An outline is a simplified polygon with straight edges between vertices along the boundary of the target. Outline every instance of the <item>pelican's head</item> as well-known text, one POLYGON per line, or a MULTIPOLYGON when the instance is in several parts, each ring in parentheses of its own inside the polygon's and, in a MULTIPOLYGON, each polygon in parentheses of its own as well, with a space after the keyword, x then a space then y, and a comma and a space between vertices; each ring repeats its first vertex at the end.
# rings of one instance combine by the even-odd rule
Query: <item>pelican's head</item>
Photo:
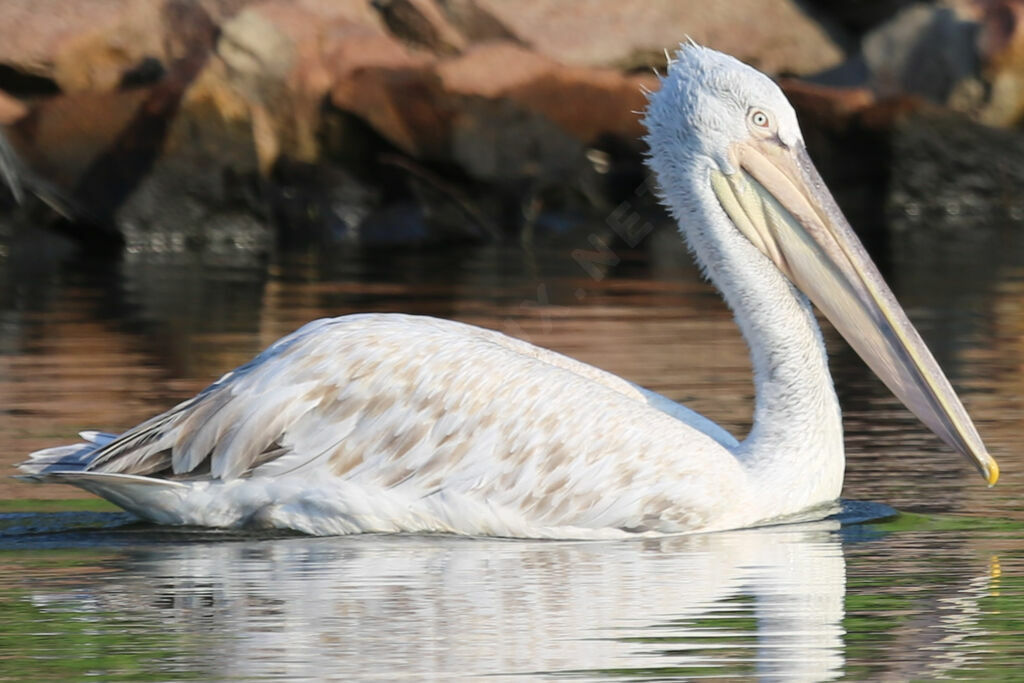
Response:
POLYGON ((688 230, 733 230, 748 240, 828 317, 834 326, 899 399, 949 445, 969 458, 991 485, 1000 476, 996 461, 989 455, 955 392, 881 277, 839 209, 806 152, 794 110, 778 86, 765 75, 731 57, 703 47, 688 44, 678 51, 658 89, 651 97, 644 121, 650 153, 649 163, 672 210, 683 220, 700 210, 700 197, 710 195, 721 220, 686 226, 688 230))
POLYGON ((789 148, 803 145, 803 140, 794 110, 778 86, 766 75, 728 55, 693 44, 682 47, 669 65, 658 92, 652 95, 644 122, 649 130, 647 140, 651 148, 651 164, 659 175, 671 177, 681 171, 689 175, 713 169, 729 174, 737 171, 732 146, 764 139, 789 148))

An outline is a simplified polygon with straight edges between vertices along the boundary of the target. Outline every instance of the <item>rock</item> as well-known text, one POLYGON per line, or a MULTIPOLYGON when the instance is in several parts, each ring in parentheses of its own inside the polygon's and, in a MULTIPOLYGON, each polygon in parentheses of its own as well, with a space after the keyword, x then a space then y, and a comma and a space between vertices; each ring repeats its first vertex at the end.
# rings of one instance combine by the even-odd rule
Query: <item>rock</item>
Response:
POLYGON ((162 8, 160 3, 145 2, 141 3, 129 3, 94 26, 64 35, 54 47, 52 77, 63 92, 104 91, 116 89, 120 84, 125 73, 134 69, 146 59, 167 60, 161 39, 164 34, 162 24, 162 8))
POLYGON ((646 105, 641 86, 655 86, 653 77, 630 77, 611 70, 564 66, 511 43, 488 43, 472 49, 464 56, 441 64, 438 70, 444 90, 451 100, 449 107, 453 112, 451 151, 453 160, 476 177, 488 179, 542 173, 555 175, 564 173, 577 165, 586 147, 605 134, 634 141, 643 133, 637 112, 646 105))
POLYGON ((356 53, 355 46, 371 49, 374 56, 382 52, 374 49, 374 41, 387 43, 388 48, 404 50, 400 43, 386 34, 378 15, 367 3, 354 0, 330 2, 326 0, 271 0, 250 5, 224 24, 217 50, 219 61, 190 95, 189 103, 221 109, 227 117, 247 119, 251 125, 261 171, 266 176, 279 156, 285 155, 301 161, 314 161, 320 152, 316 138, 322 102, 332 85, 348 68, 345 63, 338 64, 339 52, 356 53))
MULTIPOLYGON (((886 24, 867 35, 862 43, 862 53, 869 72, 869 86, 881 97, 909 94, 921 95, 936 102, 945 103, 960 95, 975 100, 966 93, 976 89, 972 84, 980 70, 975 44, 976 25, 960 16, 953 8, 941 6, 914 5, 903 11, 886 24)), ((977 102, 964 101, 959 107, 965 109, 977 102)))
POLYGON ((33 107, 32 112, 9 131, 12 144, 29 166, 39 174, 66 188, 72 187, 102 151, 114 145, 121 132, 128 126, 146 97, 144 89, 125 92, 105 93, 76 93, 49 99, 33 107))
POLYGON ((802 127, 811 126, 836 131, 842 131, 848 129, 859 115, 878 101, 875 95, 869 88, 848 88, 827 86, 790 78, 780 80, 779 84, 800 116, 802 127))
MULTIPOLYGON (((10 145, 48 184, 24 185, 37 196, 52 187, 53 203, 126 228, 133 241, 149 232, 181 234, 188 243, 200 238, 172 225, 206 220, 220 203, 255 211, 279 208, 289 227, 365 241, 412 240, 395 227, 415 218, 418 242, 456 226, 475 225, 460 238, 493 239, 503 227, 525 216, 566 217, 628 166, 629 192, 639 183, 641 89, 658 87, 646 65, 664 63, 663 50, 686 36, 729 52, 772 73, 808 74, 841 63, 844 31, 809 16, 799 0, 735 0, 726 4, 691 0, 261 0, 3 0, 0 13, 0 88, 31 104, 27 114, 19 101, 0 98, 0 122, 10 122, 10 145), (321 175, 360 189, 360 216, 341 216, 339 196, 307 179, 321 175), (164 217, 160 208, 174 195, 181 203, 164 217)), ((869 93, 791 86, 823 129, 858 120, 877 107, 869 93)))
POLYGON ((337 107, 366 121, 383 137, 400 150, 414 157, 437 161, 445 160, 449 114, 444 107, 437 77, 427 69, 380 67, 355 71, 332 89, 331 101, 337 107))
POLYGON ((1003 0, 988 3, 981 18, 977 44, 982 65, 982 74, 990 87, 988 99, 979 119, 988 125, 1009 126, 1020 123, 1024 116, 1024 2, 1003 0))
POLYGON ((28 110, 27 106, 18 99, 0 91, 0 126, 8 126, 13 124, 22 118, 27 114, 28 110))
POLYGON ((210 253, 248 252, 265 253, 273 244, 272 230, 252 208, 254 204, 246 192, 248 188, 222 167, 190 156, 180 155, 163 159, 138 184, 130 195, 117 209, 117 222, 128 252, 146 252, 169 253, 195 250, 210 253))
POLYGON ((646 103, 640 87, 656 85, 654 76, 627 76, 612 70, 565 66, 513 43, 493 42, 473 47, 460 57, 439 61, 408 52, 382 38, 367 37, 362 41, 348 41, 332 60, 339 78, 330 95, 333 105, 363 119, 391 144, 414 157, 454 164, 474 178, 493 181, 542 175, 562 176, 578 166, 587 146, 606 135, 634 141, 643 133, 636 112, 646 103))
POLYGON ((881 100, 920 97, 989 125, 1012 126, 1024 119, 1024 3, 1020 0, 992 0, 982 3, 965 0, 949 0, 938 5, 913 4, 865 35, 860 53, 839 67, 814 75, 811 80, 821 84, 868 87, 881 100))
POLYGON ((91 32, 102 30, 117 23, 119 17, 132 10, 132 4, 147 5, 135 11, 147 13, 152 11, 152 3, 134 3, 130 0, 83 0, 72 2, 65 0, 9 0, 0 4, 0 25, 2 33, 0 40, 0 63, 26 73, 53 78, 57 55, 70 37, 80 35, 84 27, 91 32))
POLYGON ((858 0, 854 2, 847 0, 811 0, 810 5, 856 35, 861 35, 883 23, 902 10, 921 0, 858 0))
POLYGON ((437 54, 444 55, 458 54, 466 48, 466 40, 452 24, 438 5, 432 0, 374 0, 373 5, 380 11, 385 23, 393 35, 411 44, 425 48, 437 54))
POLYGON ((439 88, 439 79, 433 72, 434 59, 427 54, 410 51, 402 43, 387 35, 371 35, 353 31, 339 41, 326 59, 331 66, 333 84, 329 101, 338 108, 355 115, 368 123, 381 135, 398 148, 412 156, 437 160, 443 156, 444 141, 448 127, 439 88))
POLYGON ((502 21, 475 0, 439 0, 448 18, 460 33, 472 42, 503 41, 521 42, 513 32, 502 23, 502 21))
POLYGON ((109 233, 117 210, 161 159, 167 135, 185 91, 204 66, 212 50, 216 28, 202 7, 189 0, 170 0, 161 7, 160 23, 165 32, 158 41, 173 58, 169 61, 166 74, 156 85, 125 90, 76 92, 43 100, 9 130, 12 145, 24 163, 23 185, 69 219, 84 221, 109 233))
POLYGON ((478 46, 461 58, 450 60, 441 65, 439 72, 446 90, 454 94, 492 99, 505 96, 551 74, 562 67, 554 61, 519 45, 505 42, 494 42, 478 46))
MULTIPOLYGON (((806 14, 795 0, 735 0, 713 3, 702 0, 518 0, 470 0, 476 17, 490 17, 507 32, 542 55, 569 65, 634 69, 664 64, 664 51, 676 45, 687 36, 698 42, 729 53, 770 73, 810 74, 834 66, 844 59, 844 48, 829 35, 841 35, 843 31, 832 26, 829 32, 806 14)), ((471 15, 466 0, 461 0, 453 13, 457 16, 471 15)))
POLYGON ((65 92, 89 90, 109 90, 119 86, 125 73, 135 70, 148 59, 165 65, 175 59, 163 40, 165 11, 170 2, 184 3, 207 14, 217 24, 252 0, 173 0, 138 2, 134 0, 4 0, 0 5, 0 63, 19 73, 48 79, 65 92))

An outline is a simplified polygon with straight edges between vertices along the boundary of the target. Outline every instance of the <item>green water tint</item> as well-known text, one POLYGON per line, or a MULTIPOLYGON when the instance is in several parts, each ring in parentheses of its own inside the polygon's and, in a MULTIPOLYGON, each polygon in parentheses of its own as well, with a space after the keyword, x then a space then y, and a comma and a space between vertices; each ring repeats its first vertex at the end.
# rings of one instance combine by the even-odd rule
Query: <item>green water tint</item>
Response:
MULTIPOLYGON (((101 547, 91 550, 0 550, 0 647, 0 676, 5 680, 79 680, 90 677, 116 681, 166 680, 174 659, 185 656, 189 649, 186 636, 163 631, 156 620, 145 621, 101 607, 90 593, 97 589, 88 586, 91 578, 99 581, 117 571, 112 562, 118 558, 101 547)), ((188 671, 174 673, 174 678, 195 678, 188 671)))
MULTIPOLYGON (((5 680, 80 680, 91 677, 114 681, 189 679, 201 678, 201 674, 183 669, 174 661, 186 659, 198 636, 164 631, 156 618, 146 622, 108 611, 85 609, 74 594, 60 595, 43 607, 36 604, 37 597, 28 590, 3 589, 0 593, 0 674, 5 680)), ((67 565, 74 566, 70 557, 67 565)))
POLYGON ((1024 522, 1017 520, 967 516, 935 514, 928 515, 902 512, 892 517, 878 522, 872 522, 871 527, 880 531, 889 532, 914 531, 938 531, 979 532, 984 531, 1014 533, 1024 534, 1024 522))

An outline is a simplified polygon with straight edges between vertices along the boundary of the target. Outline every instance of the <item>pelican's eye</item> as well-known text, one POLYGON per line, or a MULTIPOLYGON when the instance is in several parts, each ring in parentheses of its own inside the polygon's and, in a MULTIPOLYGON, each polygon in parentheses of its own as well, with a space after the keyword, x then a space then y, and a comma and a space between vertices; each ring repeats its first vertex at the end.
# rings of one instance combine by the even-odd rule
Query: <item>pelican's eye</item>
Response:
POLYGON ((768 113, 760 109, 752 109, 748 116, 750 123, 757 128, 768 129, 771 127, 771 119, 768 113))

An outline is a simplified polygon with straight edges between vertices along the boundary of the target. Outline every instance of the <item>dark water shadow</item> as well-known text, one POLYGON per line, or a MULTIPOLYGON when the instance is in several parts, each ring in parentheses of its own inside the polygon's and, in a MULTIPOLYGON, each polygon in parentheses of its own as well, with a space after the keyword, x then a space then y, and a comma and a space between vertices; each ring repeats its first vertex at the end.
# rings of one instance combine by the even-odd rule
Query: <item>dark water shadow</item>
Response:
MULTIPOLYGON (((156 525, 141 520, 127 512, 57 511, 53 512, 0 512, 0 551, 86 548, 95 549, 111 549, 158 545, 267 541, 292 538, 307 538, 302 534, 285 530, 250 529, 220 529, 197 527, 156 525)), ((841 500, 839 511, 825 518, 839 523, 838 533, 844 542, 868 540, 879 537, 883 533, 866 525, 895 517, 899 512, 884 504, 863 501, 841 500)), ((393 534, 396 539, 413 535, 393 534)), ((430 538, 430 535, 416 534, 420 538, 430 538)), ((505 539, 513 543, 520 539, 505 539)), ((782 528, 795 525, 778 525, 782 528)))

